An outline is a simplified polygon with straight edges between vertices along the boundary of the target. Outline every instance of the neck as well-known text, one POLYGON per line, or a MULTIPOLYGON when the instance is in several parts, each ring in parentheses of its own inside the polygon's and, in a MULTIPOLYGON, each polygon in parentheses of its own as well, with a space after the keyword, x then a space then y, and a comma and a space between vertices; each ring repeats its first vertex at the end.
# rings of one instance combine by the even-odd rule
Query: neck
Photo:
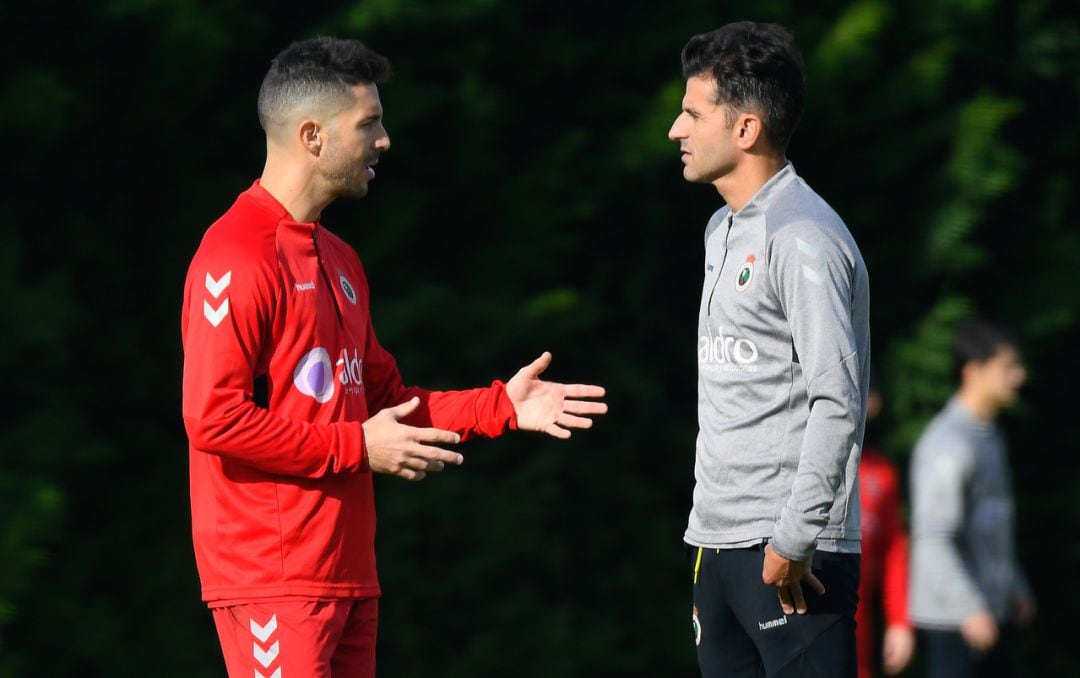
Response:
POLYGON ((963 404, 968 409, 979 419, 988 422, 993 420, 997 415, 999 408, 997 404, 991 399, 983 395, 972 388, 966 388, 962 387, 958 393, 958 397, 963 404))
POLYGON ((301 163, 294 162, 268 150, 266 163, 259 184, 284 207, 295 221, 305 223, 316 222, 323 211, 334 199, 327 195, 311 172, 301 163))
POLYGON ((739 212, 760 188, 786 165, 787 161, 783 156, 767 155, 748 155, 743 157, 739 163, 732 171, 713 182, 714 185, 734 214, 739 212))

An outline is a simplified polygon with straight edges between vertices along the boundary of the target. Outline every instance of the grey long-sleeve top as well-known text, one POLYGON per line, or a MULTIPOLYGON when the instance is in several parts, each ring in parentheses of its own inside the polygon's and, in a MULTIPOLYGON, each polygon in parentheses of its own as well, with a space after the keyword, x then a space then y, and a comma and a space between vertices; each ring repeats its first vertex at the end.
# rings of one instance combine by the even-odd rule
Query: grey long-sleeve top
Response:
POLYGON ((926 628, 955 629, 970 615, 981 610, 989 610, 1001 623, 1008 619, 1010 597, 1029 591, 1014 553, 1014 504, 1003 436, 995 424, 979 419, 955 396, 930 424, 919 439, 911 463, 912 533, 909 597, 909 614, 915 625, 926 628))
POLYGON ((724 207, 714 214, 705 232, 705 277, 698 322, 699 428, 696 450, 694 502, 684 540, 693 545, 712 548, 736 548, 770 539, 776 552, 792 560, 806 560, 816 549, 858 553, 860 536, 857 471, 864 426, 870 352, 868 275, 859 249, 840 217, 787 165, 764 185, 737 214, 724 207))

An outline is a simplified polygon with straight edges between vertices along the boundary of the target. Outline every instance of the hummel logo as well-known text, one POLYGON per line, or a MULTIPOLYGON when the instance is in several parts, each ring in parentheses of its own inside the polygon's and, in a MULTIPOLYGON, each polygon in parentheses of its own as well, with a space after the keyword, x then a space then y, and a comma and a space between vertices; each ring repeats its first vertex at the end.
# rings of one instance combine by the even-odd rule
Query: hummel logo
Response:
MULTIPOLYGON (((824 281, 824 277, 825 267, 820 267, 816 269, 804 263, 801 267, 803 275, 808 281, 817 286, 821 286, 824 281)), ((812 244, 796 237, 796 245, 799 251, 805 256, 812 259, 817 259, 821 251, 821 246, 812 244)))
MULTIPOLYGON (((217 327, 228 313, 229 309, 229 301, 227 297, 216 309, 212 307, 208 301, 204 300, 203 312, 204 316, 212 326, 217 327)), ((206 273, 205 282, 205 287, 215 299, 219 298, 224 291, 231 283, 231 270, 225 273, 220 279, 215 280, 209 272, 206 273)))
MULTIPOLYGON (((280 654, 280 642, 275 639, 271 645, 264 650, 259 643, 267 644, 278 627, 278 621, 275 613, 265 625, 259 625, 253 618, 249 620, 251 632, 257 642, 253 642, 253 658, 267 671, 280 654)), ((281 667, 279 666, 274 672, 268 675, 264 674, 255 667, 254 672, 256 678, 281 678, 281 667)))
POLYGON ((786 617, 781 617, 776 619, 764 622, 759 622, 759 628, 761 631, 765 631, 785 625, 788 623, 786 617))
POLYGON ((265 626, 260 626, 254 619, 250 619, 250 629, 252 634, 261 642, 265 643, 277 628, 277 623, 276 614, 274 614, 265 626))
POLYGON ((212 294, 214 298, 218 298, 224 290, 224 289, 228 287, 231 281, 231 270, 223 275, 220 280, 216 280, 207 272, 205 281, 205 285, 208 291, 212 294))
POLYGON ((821 286, 824 280, 824 277, 821 271, 825 269, 815 270, 803 263, 802 268, 803 276, 814 285, 821 286))
POLYGON ((279 641, 275 641, 268 650, 263 650, 257 643, 253 643, 253 650, 254 658, 267 670, 278 656, 280 651, 280 645, 279 641))
POLYGON ((229 309, 229 301, 227 297, 217 309, 213 309, 208 301, 204 300, 204 304, 203 313, 207 320, 216 328, 228 313, 229 309))
POLYGON ((295 287, 297 291, 307 291, 315 289, 315 284, 312 280, 308 282, 300 283, 296 283, 295 287))
POLYGON ((799 251, 805 255, 813 258, 817 258, 820 252, 820 247, 807 242, 796 236, 796 244, 799 251))

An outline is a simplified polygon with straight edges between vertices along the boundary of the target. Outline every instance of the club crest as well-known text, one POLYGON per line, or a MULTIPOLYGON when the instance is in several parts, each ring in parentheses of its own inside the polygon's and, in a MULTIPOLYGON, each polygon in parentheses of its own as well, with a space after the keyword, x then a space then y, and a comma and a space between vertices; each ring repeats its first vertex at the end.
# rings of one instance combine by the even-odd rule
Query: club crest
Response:
POLYGON ((755 255, 750 254, 737 272, 735 288, 737 292, 744 292, 753 280, 754 268, 756 259, 755 255))

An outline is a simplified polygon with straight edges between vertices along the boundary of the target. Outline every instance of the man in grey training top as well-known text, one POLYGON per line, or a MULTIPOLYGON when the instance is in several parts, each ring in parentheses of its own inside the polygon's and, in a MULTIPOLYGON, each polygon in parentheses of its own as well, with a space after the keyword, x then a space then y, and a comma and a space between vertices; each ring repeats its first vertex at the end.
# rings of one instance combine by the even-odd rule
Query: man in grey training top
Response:
POLYGON ((1015 675, 1005 630, 1012 623, 1025 625, 1033 619, 1036 605, 1014 554, 1013 500, 1004 439, 994 420, 1001 409, 1013 403, 1026 376, 1013 339, 1002 330, 980 323, 964 323, 956 329, 953 354, 960 389, 922 434, 911 461, 912 535, 910 618, 921 631, 929 678, 1007 677, 1015 675))
POLYGON ((802 111, 804 92, 802 58, 788 31, 776 25, 740 22, 692 38, 681 53, 687 93, 668 137, 679 143, 687 181, 712 184, 727 204, 711 217, 705 231, 704 284, 698 322, 699 420, 693 506, 684 540, 693 548, 694 615, 699 665, 704 676, 824 676, 840 678, 856 676, 854 621, 859 573, 860 536, 857 479, 869 378, 868 277, 859 249, 841 219, 796 173, 784 154, 802 111))

